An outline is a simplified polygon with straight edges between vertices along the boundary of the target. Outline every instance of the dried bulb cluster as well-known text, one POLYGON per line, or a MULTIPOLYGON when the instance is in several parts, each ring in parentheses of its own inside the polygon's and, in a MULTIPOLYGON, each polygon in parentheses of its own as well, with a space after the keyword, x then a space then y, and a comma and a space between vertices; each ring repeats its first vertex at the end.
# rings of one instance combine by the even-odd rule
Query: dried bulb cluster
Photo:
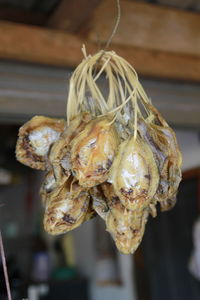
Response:
MULTIPOLYGON (((106 58, 107 54, 115 69, 119 68, 128 83, 124 91, 121 82, 113 81, 113 73, 108 69, 108 75, 111 89, 107 101, 101 99, 101 95, 96 86, 97 74, 93 83, 90 77, 85 81, 77 75, 78 69, 82 77, 81 64, 87 74, 86 66, 90 58, 86 57, 74 73, 76 84, 71 84, 68 102, 68 124, 65 120, 36 116, 20 128, 16 149, 16 155, 18 160, 29 167, 45 171, 45 177, 40 192, 45 211, 44 216, 44 227, 47 232, 54 235, 64 233, 79 226, 85 221, 99 215, 105 222, 107 230, 111 235, 118 249, 123 253, 133 253, 141 242, 149 215, 156 216, 159 203, 162 211, 167 210, 174 206, 177 192, 181 177, 181 167, 182 159, 177 143, 175 134, 164 119, 147 98, 141 86, 130 70, 126 79, 126 72, 123 68, 125 61, 113 54, 106 53, 103 68, 110 67, 106 58), (78 86, 79 82, 87 83, 94 101, 77 92, 76 87, 83 91, 84 87, 78 86), (79 97, 76 107, 72 107, 72 101, 70 97, 79 97), (138 104, 139 100, 146 112, 142 114, 138 104), (132 90, 130 86, 131 80, 136 88, 132 90), (122 99, 128 91, 127 99, 122 99), (115 59, 119 63, 114 65, 115 59), (114 97, 118 100, 110 99, 114 97)), ((88 77, 93 73, 88 69, 88 77)), ((95 58, 92 62, 94 67, 95 58)))

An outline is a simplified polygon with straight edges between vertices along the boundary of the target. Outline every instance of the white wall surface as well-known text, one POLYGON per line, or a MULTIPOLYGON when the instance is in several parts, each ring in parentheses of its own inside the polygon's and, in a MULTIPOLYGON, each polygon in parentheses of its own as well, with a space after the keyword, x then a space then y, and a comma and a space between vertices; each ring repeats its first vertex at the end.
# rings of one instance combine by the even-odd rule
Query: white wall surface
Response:
POLYGON ((76 252, 76 259, 79 271, 82 275, 86 276, 91 279, 90 286, 90 294, 91 300, 137 300, 136 293, 135 281, 134 276, 134 266, 133 255, 125 255, 118 253, 118 260, 120 272, 120 278, 123 284, 119 286, 111 286, 101 287, 97 284, 96 277, 97 259, 96 255, 95 243, 96 237, 94 236, 95 232, 95 218, 94 220, 85 223, 80 227, 73 232, 74 241, 76 252))
POLYGON ((200 167, 200 130, 179 129, 175 129, 176 133, 178 142, 183 156, 183 165, 182 169, 185 170, 192 169, 190 168, 200 167))
POLYGON ((95 280, 93 280, 91 287, 91 299, 94 300, 122 300, 120 299, 129 300, 135 300, 137 299, 136 295, 136 291, 134 275, 133 264, 133 255, 124 255, 119 253, 118 257, 120 268, 120 273, 122 282, 122 286, 113 286, 101 287, 96 284, 95 280))

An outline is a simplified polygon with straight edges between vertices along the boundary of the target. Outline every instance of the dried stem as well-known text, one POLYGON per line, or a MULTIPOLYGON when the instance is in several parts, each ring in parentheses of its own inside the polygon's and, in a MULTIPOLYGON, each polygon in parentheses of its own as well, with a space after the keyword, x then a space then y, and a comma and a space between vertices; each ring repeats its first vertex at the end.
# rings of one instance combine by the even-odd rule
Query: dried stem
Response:
POLYGON ((138 79, 138 76, 134 68, 125 60, 112 51, 104 51, 104 55, 102 57, 102 50, 92 56, 86 54, 85 48, 83 49, 85 58, 79 65, 74 72, 70 80, 67 108, 67 118, 68 124, 76 115, 89 108, 90 112, 96 116, 109 114, 113 113, 113 120, 125 120, 125 126, 129 126, 132 132, 134 131, 135 140, 137 135, 137 126, 138 118, 144 118, 143 114, 140 108, 143 106, 147 114, 149 110, 148 105, 151 103, 138 79), (98 82, 98 80, 101 75, 105 75, 105 80, 107 80, 108 88, 107 96, 98 82), (97 61, 100 67, 98 73, 94 72, 96 67, 97 61), (88 95, 90 98, 90 103, 88 100, 88 95))

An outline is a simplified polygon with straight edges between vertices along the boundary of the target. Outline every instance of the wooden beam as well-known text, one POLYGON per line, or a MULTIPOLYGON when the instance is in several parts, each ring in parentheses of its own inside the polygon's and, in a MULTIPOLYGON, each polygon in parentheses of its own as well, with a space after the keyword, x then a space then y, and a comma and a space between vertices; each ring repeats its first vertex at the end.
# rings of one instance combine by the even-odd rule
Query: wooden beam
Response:
POLYGON ((199 178, 200 176, 200 167, 195 168, 191 169, 190 169, 183 172, 182 174, 183 180, 186 180, 195 178, 199 178))
MULTIPOLYGON (((62 32, 57 30, 53 30, 37 27, 0 21, 0 59, 12 59, 20 61, 25 61, 33 63, 50 64, 48 65, 74 67, 78 65, 83 58, 81 51, 82 44, 85 43, 87 48, 88 53, 94 54, 97 50, 97 45, 93 42, 82 39, 71 34, 62 32)), ((134 66, 140 76, 144 76, 182 80, 195 81, 200 82, 200 56, 195 55, 186 55, 182 53, 172 53, 161 51, 143 49, 138 47, 131 47, 127 46, 113 45, 113 50, 126 59, 134 66)))
POLYGON ((89 19, 90 16, 94 9, 100 1, 101 0, 75 0, 77 1, 71 0, 62 0, 61 2, 49 18, 48 22, 47 23, 49 27, 62 30, 66 30, 71 32, 75 32, 80 31, 82 25, 85 21, 89 19))
MULTIPOLYGON (((5 59, 12 59, 21 61, 25 61, 35 63, 48 64, 58 66, 64 66, 73 67, 77 65, 83 58, 81 51, 83 41, 71 34, 65 33, 61 31, 54 30, 38 27, 26 25, 0 21, 0 58, 5 59)), ((89 51, 96 51, 94 43, 90 43, 89 47, 89 51)))
POLYGON ((42 26, 43 25, 46 23, 47 18, 44 14, 37 12, 33 12, 28 10, 11 7, 0 5, 0 20, 12 21, 13 22, 22 23, 26 24, 42 26))
MULTIPOLYGON (((113 44, 119 44, 136 47, 139 47, 145 50, 153 50, 158 51, 192 55, 200 55, 200 13, 196 13, 163 6, 131 1, 121 1, 121 19, 119 27, 113 39, 113 44)), ((101 41, 105 42, 108 38, 115 22, 116 16, 115 0, 104 0, 95 11, 93 18, 91 21, 91 32, 89 36, 92 41, 97 41, 97 33, 101 37, 101 41)))

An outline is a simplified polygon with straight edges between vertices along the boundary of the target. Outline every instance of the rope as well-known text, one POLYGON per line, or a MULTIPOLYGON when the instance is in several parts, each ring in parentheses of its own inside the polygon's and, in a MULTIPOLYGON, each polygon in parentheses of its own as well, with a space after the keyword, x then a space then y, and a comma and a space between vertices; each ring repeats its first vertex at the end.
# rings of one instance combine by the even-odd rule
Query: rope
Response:
POLYGON ((3 243, 1 231, 0 232, 0 249, 1 257, 3 268, 5 281, 6 285, 7 293, 8 300, 12 300, 11 295, 10 285, 9 280, 7 268, 5 255, 3 243))
POLYGON ((116 0, 117 10, 117 16, 116 20, 115 25, 110 36, 105 45, 104 50, 105 52, 108 49, 113 38, 116 33, 118 27, 120 22, 121 17, 121 13, 120 0, 116 0))
MULTIPOLYGON (((117 15, 113 30, 112 30, 111 34, 106 43, 103 50, 102 49, 102 53, 98 60, 97 59, 96 65, 94 71, 94 76, 97 72, 97 68, 98 64, 101 60, 105 53, 105 52, 109 47, 114 36, 115 35, 120 22, 121 16, 121 11, 120 0, 116 0, 117 10, 117 15)), ((100 42, 99 43, 100 45, 100 42)))

